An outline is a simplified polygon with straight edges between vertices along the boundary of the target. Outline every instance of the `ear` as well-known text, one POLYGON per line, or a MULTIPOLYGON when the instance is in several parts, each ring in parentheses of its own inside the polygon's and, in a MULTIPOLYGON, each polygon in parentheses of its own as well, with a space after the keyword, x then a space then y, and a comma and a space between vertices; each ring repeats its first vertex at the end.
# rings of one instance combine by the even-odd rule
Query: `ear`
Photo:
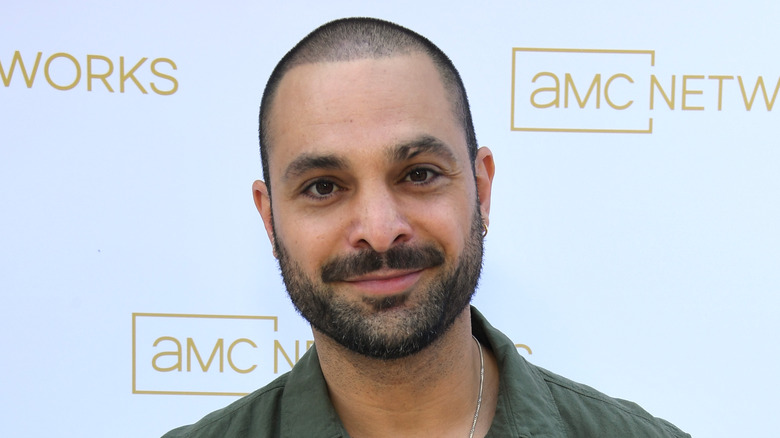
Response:
POLYGON ((267 186, 263 181, 257 180, 252 184, 253 196, 255 205, 263 221, 265 229, 274 253, 274 257, 277 257, 275 246, 273 228, 270 195, 267 186))
POLYGON ((475 176, 480 206, 482 217, 486 225, 489 225, 490 201, 491 203, 492 182, 495 171, 495 167, 492 152, 486 147, 481 147, 477 152, 477 156, 475 162, 475 176))

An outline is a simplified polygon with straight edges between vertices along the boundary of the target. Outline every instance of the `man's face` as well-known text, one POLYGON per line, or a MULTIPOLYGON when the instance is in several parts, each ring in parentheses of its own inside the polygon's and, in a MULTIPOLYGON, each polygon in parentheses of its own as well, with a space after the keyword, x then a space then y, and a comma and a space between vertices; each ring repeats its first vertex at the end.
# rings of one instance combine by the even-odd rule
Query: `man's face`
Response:
POLYGON ((455 117, 446 92, 430 59, 420 53, 375 60, 308 64, 292 68, 281 81, 270 114, 269 136, 271 144, 268 156, 273 204, 261 182, 255 184, 255 198, 280 263, 283 278, 293 303, 314 328, 359 354, 386 359, 402 357, 420 351, 445 331, 470 301, 478 279, 482 261, 481 219, 489 207, 492 158, 486 149, 480 151, 477 162, 480 203, 462 128, 455 117))

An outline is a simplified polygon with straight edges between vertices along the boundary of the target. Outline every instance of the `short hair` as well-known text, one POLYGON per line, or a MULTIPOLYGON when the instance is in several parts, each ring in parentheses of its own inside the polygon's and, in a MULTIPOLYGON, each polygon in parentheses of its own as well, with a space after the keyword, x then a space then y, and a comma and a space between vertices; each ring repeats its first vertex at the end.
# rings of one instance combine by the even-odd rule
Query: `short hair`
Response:
POLYGON ((356 60, 385 58, 403 54, 420 53, 426 54, 433 61, 448 95, 455 117, 462 125, 471 162, 473 167, 477 151, 477 142, 465 88, 458 72, 454 65, 444 52, 426 38, 409 29, 388 21, 372 18, 357 17, 341 19, 329 22, 315 29, 290 50, 279 62, 274 69, 266 85, 261 102, 259 118, 259 135, 261 159, 264 179, 270 193, 270 180, 268 160, 268 153, 270 149, 269 128, 269 116, 274 99, 280 83, 286 73, 297 65, 324 62, 339 62, 356 60))

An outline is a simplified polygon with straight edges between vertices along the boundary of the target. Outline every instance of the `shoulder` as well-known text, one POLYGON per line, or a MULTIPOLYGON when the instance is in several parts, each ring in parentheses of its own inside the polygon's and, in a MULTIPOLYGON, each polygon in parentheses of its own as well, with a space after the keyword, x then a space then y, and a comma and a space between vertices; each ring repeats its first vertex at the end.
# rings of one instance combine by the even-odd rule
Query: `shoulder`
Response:
POLYGON ((610 397, 586 385, 578 383, 536 366, 531 365, 544 381, 554 400, 564 426, 570 436, 597 436, 671 438, 690 438, 690 436, 665 420, 653 416, 635 403, 617 398, 610 397), (604 435, 608 430, 610 435, 604 435))
POLYGON ((274 436, 278 430, 279 425, 277 423, 282 398, 289 375, 288 373, 279 377, 267 385, 239 399, 226 407, 210 413, 194 424, 177 428, 165 434, 162 438, 235 438, 269 436, 274 436), (260 434, 265 431, 265 435, 260 434))
POLYGON ((627 437, 660 438, 691 438, 666 420, 654 417, 635 403, 608 396, 588 386, 573 381, 530 363, 518 353, 515 344, 505 335, 490 325, 476 309, 472 308, 472 326, 477 337, 487 341, 499 361, 501 377, 499 408, 496 415, 503 414, 505 423, 515 425, 513 431, 520 431, 526 435, 563 436, 570 438, 623 438, 627 437))
POLYGON ((303 355, 290 372, 283 375, 264 387, 240 399, 223 409, 213 412, 194 424, 176 429, 168 433, 164 438, 259 438, 325 436, 334 437, 346 435, 328 397, 327 385, 322 374, 315 345, 308 352, 303 355))

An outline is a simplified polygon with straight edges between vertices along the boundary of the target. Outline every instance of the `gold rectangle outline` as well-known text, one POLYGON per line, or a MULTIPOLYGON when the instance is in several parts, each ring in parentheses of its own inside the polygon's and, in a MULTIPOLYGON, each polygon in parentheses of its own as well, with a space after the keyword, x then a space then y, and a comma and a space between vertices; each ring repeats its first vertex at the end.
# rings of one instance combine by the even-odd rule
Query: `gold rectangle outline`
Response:
POLYGON ((278 317, 274 316, 231 315, 195 314, 150 313, 138 312, 132 312, 132 394, 148 394, 171 395, 205 395, 228 396, 243 396, 249 393, 215 392, 181 391, 163 391, 141 390, 136 390, 136 317, 158 317, 181 318, 232 319, 267 320, 273 321, 274 325, 274 332, 278 332, 278 317))
POLYGON ((513 128, 512 130, 516 132, 548 132, 571 133, 612 133, 635 134, 653 134, 653 120, 651 117, 648 122, 648 130, 636 129, 637 130, 628 129, 612 129, 568 128, 513 128))
POLYGON ((615 54, 650 55, 650 66, 653 67, 655 62, 655 50, 631 50, 609 49, 578 49, 556 48, 530 48, 514 47, 512 52, 511 87, 511 91, 510 130, 516 132, 551 132, 574 133, 617 133, 640 134, 652 134, 653 130, 653 119, 649 118, 647 130, 635 129, 599 129, 577 128, 523 128, 514 126, 515 116, 515 104, 516 54, 521 51, 526 52, 576 53, 615 54))
POLYGON ((144 390, 135 392, 132 394, 159 395, 179 395, 202 396, 235 396, 240 397, 250 394, 248 393, 241 393, 219 392, 207 392, 185 391, 145 391, 144 390))

